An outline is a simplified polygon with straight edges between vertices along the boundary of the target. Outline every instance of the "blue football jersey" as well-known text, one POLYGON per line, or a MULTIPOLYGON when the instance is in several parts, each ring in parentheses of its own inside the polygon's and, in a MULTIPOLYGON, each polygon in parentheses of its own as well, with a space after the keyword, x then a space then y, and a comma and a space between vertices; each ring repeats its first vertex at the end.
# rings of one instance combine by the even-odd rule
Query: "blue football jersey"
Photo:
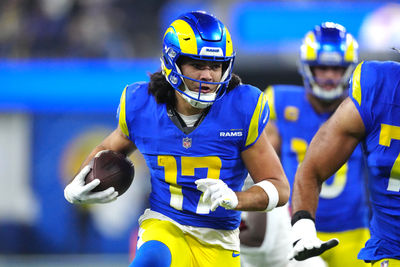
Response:
POLYGON ((370 225, 371 237, 359 254, 359 258, 367 260, 378 260, 384 258, 395 258, 400 259, 400 145, 400 64, 393 62, 381 62, 372 61, 360 63, 354 71, 351 83, 350 97, 357 108, 365 126, 366 136, 362 143, 367 159, 370 175, 368 186, 370 193, 370 199, 372 207, 372 217, 370 225))
MULTIPOLYGON (((304 87, 289 85, 275 85, 268 88, 267 93, 271 111, 271 119, 275 120, 281 139, 281 160, 292 189, 296 171, 298 166, 303 160, 308 146, 321 125, 329 118, 331 114, 318 114, 313 108, 306 98, 306 93, 304 87)), ((344 164, 338 172, 323 183, 318 206, 316 213, 316 229, 321 232, 337 232, 366 227, 368 220, 368 210, 366 202, 363 169, 363 160, 360 147, 358 146, 346 164, 344 164)))
POLYGON ((219 207, 212 213, 208 204, 203 201, 202 192, 196 189, 195 180, 203 178, 222 179, 233 191, 240 191, 248 173, 241 158, 241 152, 253 145, 257 140, 268 122, 269 112, 266 95, 256 88, 248 85, 240 85, 214 103, 201 123, 191 133, 186 134, 177 127, 170 118, 165 104, 158 104, 153 95, 148 93, 148 83, 136 83, 126 87, 122 95, 119 110, 119 126, 125 134, 137 147, 143 155, 150 170, 152 190, 150 196, 150 209, 161 213, 184 225, 230 230, 238 228, 240 221, 240 212, 219 207))

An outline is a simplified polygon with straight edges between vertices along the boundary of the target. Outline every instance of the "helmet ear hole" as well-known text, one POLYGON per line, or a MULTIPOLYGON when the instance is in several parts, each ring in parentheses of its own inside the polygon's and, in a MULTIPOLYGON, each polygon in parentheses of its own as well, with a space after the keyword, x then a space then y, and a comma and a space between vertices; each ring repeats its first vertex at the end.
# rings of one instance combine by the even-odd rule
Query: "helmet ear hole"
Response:
POLYGON ((172 67, 170 62, 164 54, 163 56, 163 60, 166 68, 167 67, 169 69, 172 67))

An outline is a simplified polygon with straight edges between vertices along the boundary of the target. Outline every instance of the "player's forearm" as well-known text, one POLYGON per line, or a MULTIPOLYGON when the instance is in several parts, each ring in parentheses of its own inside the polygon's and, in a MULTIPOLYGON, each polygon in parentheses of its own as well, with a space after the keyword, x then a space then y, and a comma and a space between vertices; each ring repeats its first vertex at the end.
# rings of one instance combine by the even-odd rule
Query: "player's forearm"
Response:
POLYGON ((238 205, 235 210, 252 211, 258 211, 265 210, 268 204, 268 197, 262 188, 253 186, 252 187, 245 191, 241 192, 236 192, 236 194, 238 198, 238 205))
MULTIPOLYGON (((264 189, 258 186, 251 186, 248 190, 241 192, 236 192, 238 199, 238 205, 235 210, 252 211, 263 211, 267 208, 272 196, 270 196, 266 193, 264 189)), ((277 206, 282 206, 286 204, 288 200, 290 193, 290 188, 288 184, 281 183, 280 181, 274 181, 274 184, 278 193, 279 200, 278 201, 277 206)))
POLYGON ((311 215, 315 218, 315 214, 318 204, 319 194, 321 189, 322 181, 323 180, 319 179, 315 171, 310 169, 307 165, 301 165, 296 173, 293 191, 292 198, 292 214, 300 210, 305 210, 309 211, 311 215))

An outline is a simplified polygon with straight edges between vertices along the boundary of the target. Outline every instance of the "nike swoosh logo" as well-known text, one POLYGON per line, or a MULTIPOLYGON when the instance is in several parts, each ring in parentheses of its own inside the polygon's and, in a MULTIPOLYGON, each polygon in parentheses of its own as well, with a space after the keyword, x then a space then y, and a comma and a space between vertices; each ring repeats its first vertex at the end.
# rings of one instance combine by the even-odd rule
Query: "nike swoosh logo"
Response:
POLYGON ((240 253, 235 253, 235 250, 232 254, 232 257, 236 257, 240 256, 240 253))

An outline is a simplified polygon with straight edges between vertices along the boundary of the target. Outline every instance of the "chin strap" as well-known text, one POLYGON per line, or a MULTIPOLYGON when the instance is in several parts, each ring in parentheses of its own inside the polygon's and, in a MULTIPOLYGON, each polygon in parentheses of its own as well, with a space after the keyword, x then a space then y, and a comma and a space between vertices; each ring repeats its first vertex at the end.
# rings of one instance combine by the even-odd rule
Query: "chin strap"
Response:
MULTIPOLYGON (((178 92, 189 104, 195 108, 203 109, 212 105, 214 100, 215 100, 219 87, 218 86, 216 92, 206 94, 202 94, 208 98, 207 101, 196 100, 196 95, 197 97, 199 93, 193 92, 189 89, 182 76, 180 76, 181 81, 182 79, 182 83, 181 87, 183 84, 184 89, 182 92, 178 91, 178 92)), ((178 71, 180 75, 182 75, 179 68, 177 68, 178 71)), ((201 96, 201 85, 200 87, 200 98, 201 96)))

